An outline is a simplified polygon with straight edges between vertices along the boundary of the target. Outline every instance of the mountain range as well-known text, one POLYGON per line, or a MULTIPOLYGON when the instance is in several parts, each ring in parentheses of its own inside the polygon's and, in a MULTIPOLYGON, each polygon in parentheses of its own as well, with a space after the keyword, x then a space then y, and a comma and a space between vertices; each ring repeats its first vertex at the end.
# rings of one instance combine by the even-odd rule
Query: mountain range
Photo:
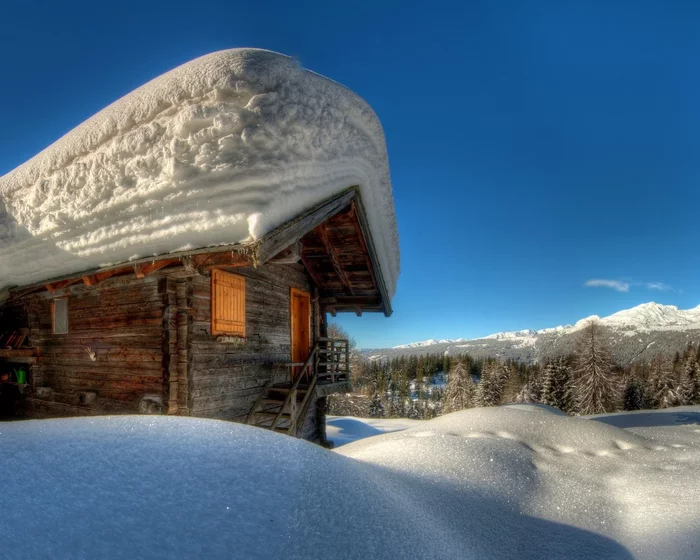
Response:
POLYGON ((363 350, 363 354, 371 359, 378 359, 406 355, 418 355, 430 353, 469 354, 477 358, 491 357, 505 359, 513 359, 530 363, 554 357, 569 355, 575 350, 579 332, 592 320, 597 320, 606 328, 609 344, 615 361, 622 365, 637 361, 650 361, 656 354, 681 352, 689 342, 700 342, 700 307, 683 310, 671 305, 663 305, 650 302, 604 317, 592 316, 579 320, 575 324, 539 330, 526 330, 497 333, 478 339, 429 340, 402 345, 386 349, 363 350))

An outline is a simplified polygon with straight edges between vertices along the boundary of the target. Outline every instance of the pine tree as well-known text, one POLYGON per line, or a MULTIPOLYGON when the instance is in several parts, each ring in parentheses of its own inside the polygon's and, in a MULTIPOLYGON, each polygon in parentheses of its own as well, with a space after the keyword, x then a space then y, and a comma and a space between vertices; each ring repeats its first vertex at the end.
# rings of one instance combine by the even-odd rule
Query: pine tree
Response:
POLYGON ((666 408, 676 405, 678 400, 677 388, 673 373, 673 366, 665 356, 661 355, 657 355, 652 361, 647 386, 647 391, 653 408, 666 408))
POLYGON ((501 402, 504 387, 510 372, 507 364, 492 362, 485 363, 482 370, 480 382, 477 388, 476 401, 477 405, 485 407, 490 406, 498 406, 501 402))
POLYGON ((444 374, 448 374, 450 371, 451 364, 451 360, 449 355, 446 351, 443 356, 441 370, 444 374))
POLYGON ((677 389, 678 401, 678 405, 686 405, 695 404, 698 400, 698 385, 697 381, 698 373, 698 364, 694 359, 688 358, 685 362, 680 376, 679 385, 677 389))
POLYGON ((541 395, 542 391, 542 380, 543 374, 540 369, 539 365, 535 364, 530 369, 528 373, 528 379, 527 383, 529 392, 533 399, 531 402, 540 402, 541 395))
POLYGON ((530 381, 527 381, 523 386, 518 394, 515 399, 515 403, 534 403, 538 402, 538 398, 532 389, 532 385, 530 381))
POLYGON ((576 357, 577 364, 574 387, 577 413, 584 415, 604 413, 613 410, 619 398, 620 388, 613 374, 612 361, 604 340, 604 333, 600 323, 592 322, 582 330, 578 346, 576 357))
POLYGON ((571 400, 570 390, 571 374, 571 370, 564 358, 559 359, 548 362, 544 370, 543 375, 541 392, 539 402, 566 411, 570 410, 571 400))
POLYGON ((463 363, 460 362, 451 366, 448 383, 446 389, 443 401, 442 412, 447 413, 457 411, 473 406, 476 393, 476 387, 469 371, 463 363))
POLYGON ((629 377, 626 384, 623 397, 623 407, 625 411, 640 410, 645 409, 647 406, 645 395, 644 386, 639 380, 634 377, 629 377))
POLYGON ((383 418, 385 413, 381 395, 376 384, 374 390, 369 407, 369 411, 370 417, 375 418, 383 418))

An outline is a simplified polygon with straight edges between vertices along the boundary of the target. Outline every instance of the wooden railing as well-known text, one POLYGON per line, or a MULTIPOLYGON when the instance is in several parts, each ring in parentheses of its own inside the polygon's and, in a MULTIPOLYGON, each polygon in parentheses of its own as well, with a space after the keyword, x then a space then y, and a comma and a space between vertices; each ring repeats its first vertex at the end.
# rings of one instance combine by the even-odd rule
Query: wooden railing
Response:
POLYGON ((295 436, 302 427, 310 404, 315 395, 317 383, 333 383, 349 380, 349 346, 347 340, 341 339, 320 338, 311 351, 305 362, 280 364, 286 368, 285 382, 275 384, 274 377, 264 387, 246 418, 246 423, 273 430, 281 431, 295 436), (283 399, 279 397, 279 393, 286 393, 283 399), (302 393, 304 397, 298 400, 302 393), (257 421, 262 417, 262 422, 257 421))
POLYGON ((350 368, 349 341, 346 339, 335 339, 323 337, 318 339, 317 348, 317 357, 315 367, 317 376, 321 379, 328 380, 332 383, 339 381, 349 380, 350 368))

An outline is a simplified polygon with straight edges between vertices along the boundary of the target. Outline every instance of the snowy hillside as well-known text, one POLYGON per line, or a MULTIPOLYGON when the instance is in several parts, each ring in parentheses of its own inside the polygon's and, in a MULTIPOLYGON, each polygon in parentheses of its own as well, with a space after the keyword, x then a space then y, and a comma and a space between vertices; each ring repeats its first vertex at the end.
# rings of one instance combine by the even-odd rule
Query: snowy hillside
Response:
POLYGON ((683 311, 674 306, 650 302, 602 318, 593 316, 582 319, 574 324, 539 330, 526 330, 496 333, 479 339, 431 340, 403 345, 389 349, 365 350, 364 354, 375 359, 413 353, 468 353, 476 357, 488 357, 511 358, 530 362, 571 353, 575 346, 576 335, 589 321, 596 319, 607 328, 611 336, 610 341, 615 359, 623 365, 638 359, 651 359, 658 351, 667 352, 682 351, 689 341, 700 341, 700 306, 683 311))
POLYGON ((312 444, 244 425, 201 419, 165 417, 111 417, 14 422, 0 425, 0 512, 3 558, 295 558, 391 559, 408 558, 543 559, 696 559, 700 539, 700 407, 601 417, 596 420, 568 417, 546 406, 519 405, 469 410, 418 423, 403 431, 371 437, 328 451, 312 444))
POLYGON ((375 113, 361 98, 339 84, 300 67, 296 61, 284 55, 257 49, 235 49, 206 55, 162 75, 107 107, 20 167, 0 178, 0 287, 32 283, 101 266, 175 251, 256 240, 318 203, 354 185, 360 189, 384 278, 392 296, 399 270, 398 240, 384 135, 375 113))

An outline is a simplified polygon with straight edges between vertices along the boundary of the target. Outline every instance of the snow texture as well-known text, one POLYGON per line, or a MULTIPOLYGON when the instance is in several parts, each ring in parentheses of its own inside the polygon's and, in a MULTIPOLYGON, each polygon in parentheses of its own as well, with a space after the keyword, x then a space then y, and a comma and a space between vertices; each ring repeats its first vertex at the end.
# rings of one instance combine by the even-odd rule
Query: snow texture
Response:
POLYGON ((700 539, 700 429, 700 406, 663 411, 673 416, 636 413, 634 417, 657 415, 655 427, 645 418, 645 435, 608 424, 611 415, 595 420, 569 417, 546 406, 519 405, 463 411, 416 424, 404 431, 369 437, 330 452, 310 443, 244 425, 204 419, 132 416, 29 421, 0 424, 0 529, 3 558, 402 558, 529 559, 696 558, 700 539))
POLYGON ((378 119, 367 103, 343 86, 305 69, 288 56, 259 49, 234 49, 203 56, 162 75, 107 107, 14 171, 0 178, 0 287, 32 283, 101 266, 188 249, 255 241, 305 210, 352 186, 359 186, 369 225, 389 294, 394 294, 399 268, 398 239, 384 134, 378 119))

